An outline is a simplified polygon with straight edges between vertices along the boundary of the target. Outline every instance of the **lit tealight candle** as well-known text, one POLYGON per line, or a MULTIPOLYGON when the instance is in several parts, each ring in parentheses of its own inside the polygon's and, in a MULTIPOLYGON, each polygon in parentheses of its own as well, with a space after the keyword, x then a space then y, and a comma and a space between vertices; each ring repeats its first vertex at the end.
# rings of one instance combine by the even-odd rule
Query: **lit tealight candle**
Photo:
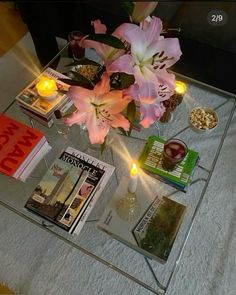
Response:
POLYGON ((130 193, 135 193, 137 189, 138 179, 138 169, 137 164, 133 162, 131 166, 130 173, 130 179, 129 183, 128 190, 130 193))
POLYGON ((44 98, 47 99, 52 99, 56 96, 57 86, 55 80, 46 77, 42 77, 36 85, 36 89, 37 89, 39 95, 44 98))
POLYGON ((186 84, 181 81, 176 81, 175 84, 175 91, 177 94, 184 95, 187 89, 186 84))

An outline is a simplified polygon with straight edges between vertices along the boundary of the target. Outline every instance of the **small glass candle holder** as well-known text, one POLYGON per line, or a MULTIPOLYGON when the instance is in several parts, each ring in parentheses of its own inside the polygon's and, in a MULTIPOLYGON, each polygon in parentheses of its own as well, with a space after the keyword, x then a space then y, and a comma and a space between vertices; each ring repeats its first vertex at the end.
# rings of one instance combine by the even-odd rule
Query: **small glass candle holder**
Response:
POLYGON ((41 98, 48 100, 50 100, 54 99, 57 95, 57 87, 56 83, 54 79, 51 79, 47 77, 41 77, 36 86, 37 91, 41 98))
POLYGON ((140 212, 141 208, 139 203, 138 202, 136 192, 138 184, 138 169, 137 165, 134 161, 131 166, 130 172, 130 176, 125 196, 118 201, 116 205, 116 211, 120 218, 125 220, 131 222, 136 219, 140 214, 140 212))
POLYGON ((181 81, 176 81, 175 84, 175 99, 177 103, 178 106, 181 102, 182 102, 184 94, 186 93, 187 89, 187 87, 185 83, 181 81))
POLYGON ((81 40, 84 36, 84 34, 82 32, 78 31, 73 31, 69 33, 68 38, 69 42, 73 57, 74 60, 77 60, 84 57, 85 53, 85 49, 80 45, 81 40))

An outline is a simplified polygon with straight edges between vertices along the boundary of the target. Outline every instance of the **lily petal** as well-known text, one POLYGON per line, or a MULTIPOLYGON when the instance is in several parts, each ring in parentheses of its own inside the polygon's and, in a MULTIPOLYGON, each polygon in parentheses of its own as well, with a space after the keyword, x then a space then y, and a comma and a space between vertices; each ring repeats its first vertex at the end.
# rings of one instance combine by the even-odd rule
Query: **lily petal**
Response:
POLYGON ((144 82, 140 88, 140 102, 143 103, 148 104, 152 104, 154 103, 157 96, 156 87, 153 83, 146 82, 145 84, 144 82))
POLYGON ((128 104, 129 102, 130 101, 124 98, 123 97, 123 92, 120 90, 113 90, 103 96, 102 103, 104 104, 104 108, 111 114, 115 114, 120 112, 123 111, 128 104))
POLYGON ((109 130, 109 126, 105 123, 101 123, 100 121, 96 120, 96 116, 92 115, 90 115, 87 119, 86 124, 87 130, 88 128, 90 142, 93 144, 97 144, 95 143, 102 144, 104 141, 105 137, 107 134, 109 130))
POLYGON ((75 111, 72 115, 64 120, 65 124, 70 125, 68 126, 73 126, 71 125, 75 124, 79 125, 86 122, 86 118, 87 114, 79 111, 75 111))
POLYGON ((138 100, 139 98, 139 87, 137 83, 130 85, 129 87, 123 90, 123 94, 125 99, 131 99, 138 100))
POLYGON ((155 51, 160 53, 160 54, 156 56, 154 62, 155 66, 158 66, 158 70, 163 69, 164 65, 164 68, 168 68, 178 61, 182 53, 180 49, 179 42, 180 41, 176 38, 166 38, 155 42, 148 47, 147 52, 151 51, 155 50, 155 51))
POLYGON ((122 115, 120 114, 116 114, 112 116, 113 118, 113 122, 112 120, 111 126, 115 128, 121 127, 126 131, 128 131, 130 126, 130 125, 129 121, 122 115))
POLYGON ((91 107, 90 105, 90 101, 91 97, 94 97, 94 93, 93 90, 91 90, 78 86, 72 86, 69 88, 68 95, 72 100, 73 101, 75 106, 82 111, 90 111, 91 107))
POLYGON ((132 50, 136 56, 140 59, 138 60, 142 60, 145 55, 145 50, 147 45, 148 45, 145 34, 141 29, 140 27, 134 24, 124 23, 118 27, 116 31, 119 36, 131 44, 131 52, 132 50))
POLYGON ((118 58, 109 65, 107 67, 107 71, 111 73, 114 72, 124 72, 128 74, 133 74, 134 71, 131 63, 132 61, 132 56, 128 54, 126 54, 118 58))
POLYGON ((152 17, 151 17, 150 21, 146 20, 143 21, 141 25, 142 28, 145 33, 148 44, 150 44, 154 42, 155 41, 159 40, 159 37, 162 30, 162 22, 160 18, 154 16, 152 17))
POLYGON ((162 116, 165 110, 165 108, 161 103, 157 103, 152 105, 148 104, 142 104, 140 105, 141 119, 140 124, 145 128, 147 128, 162 116))
POLYGON ((101 95, 109 92, 110 90, 110 80, 108 74, 105 72, 104 72, 99 83, 96 84, 93 91, 97 94, 95 95, 101 95))

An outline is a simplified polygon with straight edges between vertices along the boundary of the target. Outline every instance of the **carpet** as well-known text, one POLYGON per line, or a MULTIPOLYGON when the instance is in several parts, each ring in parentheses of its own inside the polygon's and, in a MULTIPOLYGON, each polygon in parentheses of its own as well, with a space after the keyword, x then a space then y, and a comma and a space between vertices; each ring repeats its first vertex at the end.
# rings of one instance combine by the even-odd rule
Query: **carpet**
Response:
POLYGON ((0 3, 0 26, 1 30, 0 47, 0 57, 2 56, 11 48, 26 34, 27 30, 27 26, 24 24, 18 11, 15 10, 14 7, 13 3, 0 3))

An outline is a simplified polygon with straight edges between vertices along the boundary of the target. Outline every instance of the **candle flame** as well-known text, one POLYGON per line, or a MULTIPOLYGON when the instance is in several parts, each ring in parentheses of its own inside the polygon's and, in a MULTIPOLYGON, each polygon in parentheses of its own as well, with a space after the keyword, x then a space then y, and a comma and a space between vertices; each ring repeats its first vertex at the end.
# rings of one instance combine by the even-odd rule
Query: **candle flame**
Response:
POLYGON ((185 93, 187 89, 186 84, 180 81, 176 81, 175 84, 175 92, 179 94, 183 94, 185 93))
POLYGON ((131 166, 130 175, 132 176, 136 176, 138 173, 138 168, 136 163, 134 161, 131 166))
POLYGON ((44 96, 49 96, 53 94, 57 89, 57 87, 56 82, 52 79, 46 77, 42 77, 36 85, 36 88, 39 94, 39 95, 44 96))

